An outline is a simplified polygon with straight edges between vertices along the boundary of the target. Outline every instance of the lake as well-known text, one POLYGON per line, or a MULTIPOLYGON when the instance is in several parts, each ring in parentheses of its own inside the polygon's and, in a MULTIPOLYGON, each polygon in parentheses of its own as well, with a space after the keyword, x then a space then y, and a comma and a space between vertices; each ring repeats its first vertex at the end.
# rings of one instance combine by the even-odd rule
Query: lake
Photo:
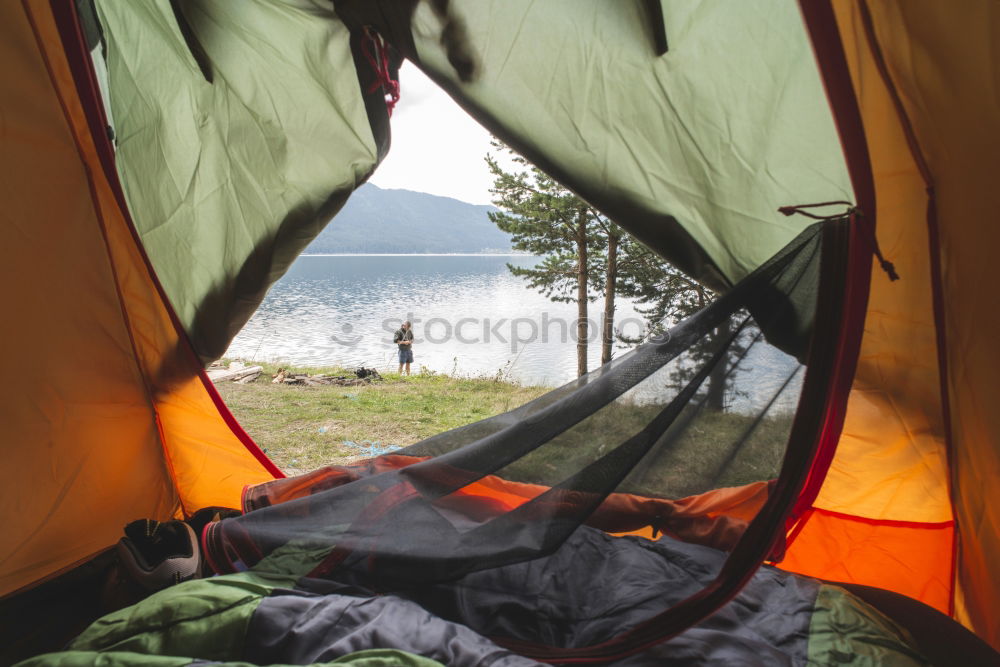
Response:
MULTIPOLYGON (((270 291, 256 313, 232 342, 226 357, 314 366, 367 366, 389 371, 398 369, 393 334, 404 318, 413 322, 415 335, 413 371, 427 370, 465 376, 501 376, 526 384, 557 386, 576 378, 576 305, 553 302, 510 273, 506 264, 530 268, 539 258, 522 255, 305 255, 299 257, 270 291)), ((798 366, 797 360, 767 345, 755 345, 740 365, 739 388, 729 399, 733 409, 750 412, 761 410, 778 393, 773 409, 790 412, 795 406, 803 374, 798 372, 787 387, 785 383, 798 366)), ((628 299, 618 299, 616 326, 628 336, 641 336, 645 322, 628 299)), ((600 301, 590 304, 589 370, 597 369, 600 359, 599 331, 600 301)), ((616 344, 615 356, 628 350, 616 344)), ((663 392, 652 388, 654 401, 663 392)))
MULTIPOLYGON (((498 373, 525 384, 559 385, 576 377, 575 304, 553 302, 510 273, 506 263, 528 268, 540 260, 525 255, 306 255, 298 258, 283 278, 273 286, 261 306, 232 343, 225 356, 308 365, 370 366, 382 370, 398 368, 392 335, 404 318, 413 321, 415 335, 413 368, 470 376, 494 376, 498 373)), ((616 324, 628 335, 640 335, 643 323, 630 302, 619 299, 616 324)), ((590 304, 591 337, 589 369, 597 368, 600 360, 599 323, 602 300, 590 304)))

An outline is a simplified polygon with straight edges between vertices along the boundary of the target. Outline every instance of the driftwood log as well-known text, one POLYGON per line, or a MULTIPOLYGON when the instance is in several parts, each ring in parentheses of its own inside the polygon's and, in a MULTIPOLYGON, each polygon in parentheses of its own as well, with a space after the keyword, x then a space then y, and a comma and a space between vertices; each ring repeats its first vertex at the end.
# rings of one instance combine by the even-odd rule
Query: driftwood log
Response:
MULTIPOLYGON (((354 376, 337 376, 324 374, 312 375, 301 373, 292 373, 285 369, 279 368, 277 373, 271 377, 272 384, 279 384, 313 386, 357 386, 370 384, 383 379, 377 370, 360 367, 354 371, 354 376)), ((261 366, 246 366, 241 362, 232 362, 227 368, 218 363, 214 364, 206 370, 207 375, 214 383, 231 382, 246 384, 256 381, 264 371, 261 366)))
POLYGON ((248 383, 257 379, 261 374, 264 369, 260 366, 245 367, 241 366, 234 368, 209 368, 206 372, 213 383, 218 383, 230 381, 234 381, 242 383, 248 383))
POLYGON ((315 386, 357 386, 370 384, 375 381, 383 380, 381 376, 376 370, 362 367, 355 371, 355 376, 336 376, 323 374, 313 375, 289 372, 285 369, 279 369, 278 373, 273 376, 272 383, 277 384, 315 386))

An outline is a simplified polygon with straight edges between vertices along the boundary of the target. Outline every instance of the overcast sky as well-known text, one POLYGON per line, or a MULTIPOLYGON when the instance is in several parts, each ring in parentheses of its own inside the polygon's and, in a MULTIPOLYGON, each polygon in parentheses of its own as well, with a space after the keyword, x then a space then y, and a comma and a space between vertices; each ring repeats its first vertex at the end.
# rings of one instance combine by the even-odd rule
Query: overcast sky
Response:
POLYGON ((449 97, 412 64, 406 61, 400 71, 401 96, 391 119, 391 150, 369 181, 381 188, 405 189, 445 196, 476 204, 490 204, 489 188, 492 180, 483 158, 490 149, 490 135, 449 97))

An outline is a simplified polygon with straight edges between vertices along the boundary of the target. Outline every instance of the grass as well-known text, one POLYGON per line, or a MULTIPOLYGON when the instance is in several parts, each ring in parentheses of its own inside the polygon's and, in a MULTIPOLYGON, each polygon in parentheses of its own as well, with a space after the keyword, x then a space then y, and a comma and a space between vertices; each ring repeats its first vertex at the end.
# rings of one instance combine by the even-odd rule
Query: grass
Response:
MULTIPOLYGON (((546 392, 549 388, 524 386, 493 378, 460 378, 424 372, 405 377, 390 373, 383 374, 384 381, 357 387, 276 385, 269 381, 278 368, 272 364, 261 364, 265 370, 256 382, 247 384, 225 383, 217 385, 220 394, 243 427, 283 471, 294 473, 357 457, 359 452, 343 442, 378 442, 383 447, 389 445, 407 446, 432 435, 507 411, 546 392)), ((293 373, 353 375, 351 371, 335 367, 310 367, 282 366, 293 373)))
MULTIPOLYGON (((550 388, 523 386, 496 378, 462 378, 426 372, 406 377, 385 373, 384 381, 358 387, 275 385, 269 381, 278 368, 264 363, 265 371, 256 382, 244 385, 232 383, 217 384, 220 393, 241 424, 284 472, 294 474, 330 464, 342 464, 363 454, 344 442, 407 446, 432 436, 512 409, 547 392, 550 388)), ((689 406, 679 417, 666 436, 645 455, 620 486, 619 490, 646 495, 679 498, 716 488, 776 478, 784 452, 792 415, 768 416, 758 421, 754 416, 706 408, 699 411, 689 406)), ((645 427, 663 406, 615 401, 497 473, 509 479, 549 485, 560 482, 609 453, 645 427)), ((352 372, 338 367, 312 368, 290 366, 290 372, 352 376, 352 372)))
MULTIPOLYGON (((678 418, 667 434, 650 449, 618 487, 618 491, 677 499, 715 488, 737 486, 777 477, 785 450, 792 414, 768 416, 758 420, 755 416, 706 408, 699 410, 688 407, 678 418)), ((610 404, 499 472, 501 476, 520 481, 550 485, 561 481, 602 457, 609 456, 612 451, 644 428, 664 406, 620 402, 610 404)))

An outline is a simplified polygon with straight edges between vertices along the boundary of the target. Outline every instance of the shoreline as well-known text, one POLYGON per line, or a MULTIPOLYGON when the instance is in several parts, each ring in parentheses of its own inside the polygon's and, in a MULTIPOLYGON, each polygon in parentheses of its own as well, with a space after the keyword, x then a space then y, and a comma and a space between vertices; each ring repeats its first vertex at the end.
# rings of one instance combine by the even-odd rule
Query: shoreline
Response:
MULTIPOLYGON (((250 359, 235 355, 223 357, 214 363, 225 366, 234 361, 249 366, 263 366, 265 375, 270 372, 273 376, 279 368, 291 373, 315 375, 322 374, 332 375, 353 374, 355 370, 362 367, 375 370, 384 376, 398 376, 396 361, 386 362, 372 362, 370 358, 363 361, 346 360, 324 364, 301 363, 281 358, 250 359)), ((494 370, 472 371, 465 372, 458 370, 454 363, 451 371, 436 370, 423 364, 413 364, 411 377, 443 377, 455 380, 480 380, 504 383, 530 389, 540 388, 549 391, 563 386, 566 382, 530 382, 515 377, 509 365, 500 366, 494 370)), ((395 357, 394 350, 391 355, 395 357)))
POLYGON ((243 361, 248 365, 263 366, 260 377, 247 383, 224 382, 214 385, 239 423, 285 474, 296 474, 327 465, 336 465, 366 457, 365 449, 378 451, 391 447, 406 447, 431 436, 511 410, 549 391, 551 387, 523 385, 515 381, 494 377, 456 377, 436 372, 400 376, 393 372, 381 372, 383 380, 357 386, 315 386, 272 384, 272 377, 281 367, 292 373, 354 376, 353 369, 334 366, 314 367, 243 361))

